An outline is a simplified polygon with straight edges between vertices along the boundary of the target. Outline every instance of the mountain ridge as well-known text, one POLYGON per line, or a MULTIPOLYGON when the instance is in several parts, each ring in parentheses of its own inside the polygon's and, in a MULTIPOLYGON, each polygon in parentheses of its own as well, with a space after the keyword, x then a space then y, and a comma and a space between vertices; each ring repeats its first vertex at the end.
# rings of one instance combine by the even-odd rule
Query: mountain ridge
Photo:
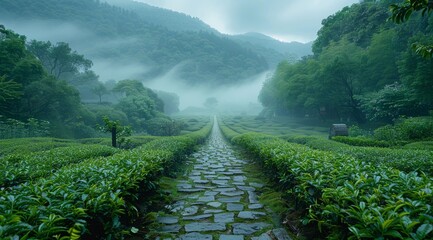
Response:
MULTIPOLYGON (((0 21, 6 25, 18 22, 29 24, 39 21, 43 23, 52 22, 45 26, 41 24, 36 31, 40 34, 45 35, 45 40, 49 40, 53 33, 53 28, 59 28, 60 23, 74 26, 69 35, 75 35, 79 36, 88 31, 92 37, 81 39, 80 43, 75 44, 78 50, 85 49, 88 58, 94 60, 96 66, 113 66, 104 70, 103 76, 118 76, 111 71, 125 71, 125 78, 137 78, 141 80, 148 80, 162 75, 182 64, 178 71, 179 81, 185 81, 191 84, 209 84, 215 86, 237 84, 250 77, 274 67, 278 62, 287 58, 284 54, 275 51, 269 51, 265 45, 246 43, 221 34, 200 20, 182 13, 162 9, 145 4, 129 1, 123 1, 125 5, 136 6, 134 10, 112 5, 108 2, 120 2, 116 0, 103 1, 93 0, 65 0, 61 1, 51 0, 32 1, 28 0, 15 1, 11 0, 0 0, 0 21), (143 16, 141 11, 156 12, 160 15, 169 15, 173 19, 178 18, 191 24, 184 24, 184 29, 171 30, 168 24, 146 21, 154 15, 143 16), (138 73, 132 76, 131 72, 138 73), (131 64, 135 66, 133 70, 131 64)), ((59 40, 67 42, 72 41, 70 36, 59 40)), ((31 35, 28 26, 26 32, 17 32, 26 35, 31 35)))

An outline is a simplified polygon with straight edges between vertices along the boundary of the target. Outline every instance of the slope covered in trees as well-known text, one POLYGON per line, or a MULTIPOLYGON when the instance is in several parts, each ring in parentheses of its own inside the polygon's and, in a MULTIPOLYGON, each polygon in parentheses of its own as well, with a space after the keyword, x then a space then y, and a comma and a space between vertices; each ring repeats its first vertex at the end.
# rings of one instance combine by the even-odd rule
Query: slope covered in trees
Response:
POLYGON ((383 122, 391 122, 400 116, 414 116, 426 114, 429 109, 433 109, 432 80, 433 60, 423 58, 412 50, 413 43, 427 43, 433 41, 433 16, 416 13, 404 24, 397 24, 388 20, 390 16, 389 8, 391 1, 383 1, 365 1, 345 8, 324 20, 323 25, 313 46, 314 55, 303 59, 295 64, 281 63, 272 78, 268 79, 263 88, 259 98, 270 114, 274 113, 301 116, 307 115, 325 119, 332 118, 336 119, 353 120, 360 123, 367 120, 383 122))
POLYGON ((311 43, 307 43, 305 44, 297 42, 282 42, 262 34, 253 32, 237 35, 223 35, 199 19, 177 12, 148 5, 140 2, 120 0, 104 0, 107 2, 134 12, 142 19, 146 22, 164 27, 172 31, 206 32, 214 34, 221 37, 226 37, 244 47, 265 58, 270 68, 273 68, 277 66, 279 62, 287 59, 291 59, 295 60, 303 56, 311 54, 311 43))
MULTIPOLYGON (((0 0, 0 20, 5 23, 12 22, 30 23, 40 21, 47 23, 46 28, 67 23, 76 27, 79 31, 76 35, 89 33, 90 37, 86 38, 85 48, 88 52, 84 53, 91 59, 110 59, 114 62, 120 62, 124 61, 136 63, 144 69, 149 69, 140 77, 147 79, 164 73, 177 66, 180 76, 191 84, 209 83, 215 85, 229 84, 266 70, 269 66, 264 58, 232 41, 224 37, 218 36, 210 32, 172 31, 166 28, 147 21, 137 13, 94 0, 68 0, 62 1, 48 0, 34 1, 26 0, 22 1, 0 0)), ((42 32, 48 29, 41 29, 42 32)))
MULTIPOLYGON (((34 132, 44 132, 36 135, 50 135, 58 137, 91 137, 96 135, 95 125, 101 124, 103 117, 115 120, 119 120, 124 124, 132 126, 135 132, 150 132, 154 130, 147 127, 147 123, 156 118, 172 125, 175 123, 164 115, 164 101, 157 96, 157 94, 137 80, 123 80, 119 81, 109 88, 98 80, 98 76, 91 70, 92 61, 72 50, 67 43, 59 43, 55 44, 34 40, 26 42, 26 37, 15 33, 0 24, 0 137, 23 137, 12 133, 15 128, 28 128, 29 136, 35 136, 34 132), (87 94, 85 90, 93 92, 93 99, 99 98, 99 104, 83 105, 80 95, 87 94), (102 103, 102 95, 115 95, 117 100, 102 103)), ((175 96, 165 93, 174 100, 166 100, 169 114, 175 112, 178 107, 175 96)), ((167 134, 163 132, 158 135, 167 134)))

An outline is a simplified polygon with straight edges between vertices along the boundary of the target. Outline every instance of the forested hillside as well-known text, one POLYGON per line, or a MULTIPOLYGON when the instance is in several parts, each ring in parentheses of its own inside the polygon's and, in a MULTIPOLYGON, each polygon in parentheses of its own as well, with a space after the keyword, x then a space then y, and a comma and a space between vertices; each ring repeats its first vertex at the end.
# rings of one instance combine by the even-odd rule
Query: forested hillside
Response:
POLYGON ((392 122, 401 116, 415 116, 427 114, 429 109, 433 109, 433 61, 422 57, 414 52, 411 46, 415 43, 433 43, 433 15, 423 15, 415 12, 407 22, 401 24, 397 24, 389 20, 390 14, 389 6, 396 1, 384 1, 366 1, 347 7, 323 20, 323 24, 313 45, 314 55, 303 59, 295 64, 284 62, 280 64, 273 77, 266 81, 260 95, 260 100, 267 109, 263 114, 273 114, 316 117, 323 119, 340 119, 362 123, 366 121, 385 122, 392 122))
POLYGON ((294 62, 298 60, 304 56, 311 55, 312 43, 306 43, 292 42, 288 43, 279 41, 268 36, 259 33, 251 32, 246 34, 228 36, 229 38, 243 46, 256 52, 265 57, 270 66, 275 67, 279 64, 278 63, 285 60, 290 62, 294 62))
POLYGON ((137 14, 138 17, 149 23, 165 27, 170 30, 182 32, 183 31, 193 31, 197 32, 202 31, 218 34, 220 33, 199 19, 186 15, 186 14, 173 11, 166 9, 156 7, 143 3, 134 1, 126 0, 103 0, 112 5, 118 6, 125 9, 132 11, 137 14))
POLYGON ((112 84, 99 82, 97 75, 91 70, 92 61, 70 48, 67 43, 53 43, 34 40, 26 42, 26 37, 13 32, 0 25, 0 138, 29 137, 41 136, 74 137, 78 138, 98 136, 96 125, 102 125, 104 118, 119 121, 123 124, 130 125, 136 133, 151 133, 165 125, 169 126, 170 133, 160 131, 155 135, 170 135, 179 130, 177 123, 168 118, 163 112, 170 113, 176 112, 179 102, 175 94, 162 92, 157 93, 146 87, 138 80, 124 80, 120 79, 112 84), (99 102, 85 105, 81 102, 86 94, 95 100, 99 98, 99 102), (106 101, 106 95, 113 97, 112 101, 106 101), (157 126, 151 124, 156 120, 160 124, 157 126))
POLYGON ((311 51, 312 43, 307 43, 305 44, 297 42, 281 42, 268 36, 258 33, 248 33, 237 35, 223 35, 199 19, 198 18, 194 18, 185 14, 151 6, 147 4, 138 2, 121 0, 105 0, 106 2, 134 12, 142 19, 146 22, 165 27, 170 30, 179 32, 188 31, 213 33, 221 37, 226 37, 244 47, 265 58, 270 68, 277 67, 278 63, 284 60, 290 60, 294 61, 312 53, 311 51))
POLYGON ((46 28, 39 31, 49 31, 49 28, 67 23, 80 30, 77 35, 87 33, 91 34, 86 39, 85 46, 79 46, 86 50, 86 56, 97 61, 97 59, 111 60, 115 62, 131 62, 140 65, 142 69, 147 69, 141 78, 148 79, 164 73, 178 65, 179 76, 191 84, 199 84, 203 83, 215 85, 231 84, 266 70, 269 66, 264 58, 232 41, 224 37, 218 36, 213 33, 201 31, 197 32, 172 31, 164 27, 151 22, 147 22, 144 17, 140 17, 140 12, 133 12, 95 0, 67 0, 63 1, 49 0, 34 1, 26 0, 21 1, 7 0, 0 0, 0 21, 6 25, 10 22, 19 22, 23 24, 31 24, 38 21, 47 21, 46 28))

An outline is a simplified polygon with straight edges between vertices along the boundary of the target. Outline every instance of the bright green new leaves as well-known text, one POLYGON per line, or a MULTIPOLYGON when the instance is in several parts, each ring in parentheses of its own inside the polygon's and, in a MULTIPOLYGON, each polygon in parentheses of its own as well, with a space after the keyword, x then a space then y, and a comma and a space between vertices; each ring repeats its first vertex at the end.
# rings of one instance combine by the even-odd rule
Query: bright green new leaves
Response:
POLYGON ((154 187, 153 181, 159 177, 171 166, 181 160, 194 149, 195 145, 203 141, 210 132, 210 125, 198 131, 181 137, 168 137, 153 141, 133 150, 120 152, 112 156, 91 159, 67 166, 62 168, 49 177, 40 179, 32 183, 25 183, 0 193, 0 238, 35 239, 79 239, 85 237, 95 239, 123 239, 122 217, 136 217, 139 213, 137 200, 140 193, 146 192, 154 187))
POLYGON ((233 142, 243 147, 263 162, 267 171, 272 172, 272 175, 287 192, 290 198, 294 200, 298 209, 305 209, 306 218, 302 221, 306 224, 314 224, 331 239, 432 239, 433 212, 430 205, 433 200, 433 179, 415 172, 405 173, 395 169, 382 166, 378 167, 365 161, 360 161, 350 156, 329 152, 313 150, 307 147, 287 142, 272 136, 254 133, 249 133, 233 138, 233 142))

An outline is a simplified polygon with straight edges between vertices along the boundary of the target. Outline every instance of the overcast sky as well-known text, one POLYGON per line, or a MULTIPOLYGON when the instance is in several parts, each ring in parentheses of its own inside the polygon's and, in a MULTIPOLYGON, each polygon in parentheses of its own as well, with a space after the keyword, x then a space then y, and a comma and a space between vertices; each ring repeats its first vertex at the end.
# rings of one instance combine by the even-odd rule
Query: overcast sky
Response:
POLYGON ((135 0, 147 3, 151 5, 169 9, 176 11, 185 13, 191 16, 199 18, 214 28, 223 33, 230 34, 237 34, 249 32, 259 32, 284 41, 297 41, 304 42, 313 41, 316 37, 316 33, 321 28, 321 20, 347 6, 360 1, 358 0, 135 0))

